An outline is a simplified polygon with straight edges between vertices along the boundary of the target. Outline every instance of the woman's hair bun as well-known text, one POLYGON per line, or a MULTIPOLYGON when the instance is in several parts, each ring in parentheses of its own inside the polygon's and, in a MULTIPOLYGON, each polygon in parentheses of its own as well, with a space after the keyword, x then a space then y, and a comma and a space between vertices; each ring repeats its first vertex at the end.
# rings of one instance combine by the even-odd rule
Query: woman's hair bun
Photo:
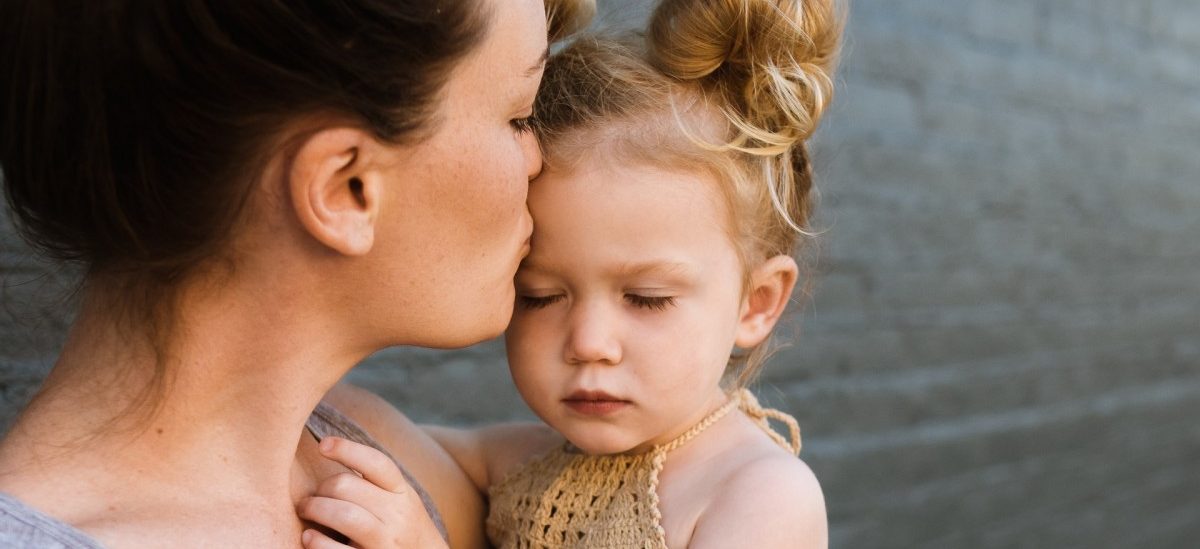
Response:
POLYGON ((679 80, 697 82, 711 100, 715 100, 741 135, 731 145, 752 154, 771 155, 784 153, 793 145, 811 135, 831 98, 842 20, 837 0, 662 0, 652 18, 647 36, 650 59, 661 71, 679 80))

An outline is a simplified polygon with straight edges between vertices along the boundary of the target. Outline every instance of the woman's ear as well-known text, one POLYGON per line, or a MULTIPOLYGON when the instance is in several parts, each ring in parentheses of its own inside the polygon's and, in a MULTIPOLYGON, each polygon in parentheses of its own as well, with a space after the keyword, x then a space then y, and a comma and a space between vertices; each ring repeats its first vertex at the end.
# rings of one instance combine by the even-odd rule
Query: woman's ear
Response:
POLYGON ((340 127, 320 130, 312 134, 300 145, 288 169, 288 186, 293 209, 302 226, 319 242, 341 254, 354 256, 366 254, 373 246, 380 197, 379 178, 370 168, 369 158, 379 146, 369 134, 357 129, 340 127))
POLYGON ((749 290, 742 303, 742 312, 738 325, 735 343, 739 348, 751 348, 765 340, 772 330, 787 306, 798 277, 798 268, 794 259, 786 255, 778 255, 763 262, 750 273, 750 285, 749 290))

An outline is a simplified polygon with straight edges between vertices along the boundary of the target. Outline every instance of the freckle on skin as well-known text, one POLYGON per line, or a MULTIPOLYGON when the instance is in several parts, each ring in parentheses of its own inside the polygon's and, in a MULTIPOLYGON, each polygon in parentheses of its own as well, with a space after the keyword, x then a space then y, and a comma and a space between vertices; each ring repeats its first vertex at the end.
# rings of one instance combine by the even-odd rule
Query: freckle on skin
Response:
POLYGON ((157 434, 162 435, 164 431, 163 428, 157 428, 156 430, 157 434))

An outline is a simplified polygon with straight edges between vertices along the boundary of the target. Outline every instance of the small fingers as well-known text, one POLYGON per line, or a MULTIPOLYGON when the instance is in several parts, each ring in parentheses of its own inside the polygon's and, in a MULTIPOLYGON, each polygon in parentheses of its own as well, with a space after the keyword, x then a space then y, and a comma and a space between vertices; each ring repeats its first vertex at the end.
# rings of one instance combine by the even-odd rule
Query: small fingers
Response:
POLYGON ((373 542, 384 526, 380 519, 362 507, 352 502, 321 496, 315 496, 301 500, 296 513, 302 518, 332 529, 360 544, 373 542))
MULTIPOLYGON (((355 503, 384 522, 406 506, 413 507, 406 494, 387 491, 352 472, 344 472, 329 477, 319 483, 314 495, 355 503)), ((418 498, 415 503, 419 511, 425 512, 418 498)))
POLYGON ((306 529, 302 534, 302 546, 306 549, 348 549, 351 547, 341 543, 314 529, 306 529))
POLYGON ((338 462, 362 475, 365 479, 385 490, 398 493, 408 491, 410 487, 399 467, 391 458, 381 451, 369 446, 338 437, 325 437, 319 444, 320 452, 327 458, 338 462))

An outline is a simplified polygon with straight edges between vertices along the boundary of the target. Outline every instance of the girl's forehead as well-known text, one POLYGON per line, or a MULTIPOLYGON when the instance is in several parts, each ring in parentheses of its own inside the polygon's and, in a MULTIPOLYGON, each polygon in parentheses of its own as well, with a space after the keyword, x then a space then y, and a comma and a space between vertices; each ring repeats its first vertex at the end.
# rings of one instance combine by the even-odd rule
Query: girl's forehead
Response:
POLYGON ((568 129, 559 129, 544 137, 543 145, 547 154, 547 162, 571 164, 580 156, 599 155, 620 156, 629 161, 654 164, 664 157, 714 160, 724 153, 715 151, 730 142, 733 128, 721 109, 705 99, 699 91, 681 87, 677 92, 666 95, 663 102, 650 105, 640 105, 621 115, 582 122, 568 129))
POLYGON ((724 205, 710 178, 705 174, 638 164, 586 161, 569 170, 547 172, 530 187, 529 203, 534 222, 534 232, 529 264, 546 267, 565 268, 594 259, 609 271, 630 272, 627 266, 642 264, 680 265, 695 269, 712 260, 712 255, 724 255, 732 246, 726 229, 724 205))
POLYGON ((708 229, 726 230, 732 226, 725 193, 720 191, 718 178, 712 172, 671 165, 657 165, 604 154, 589 154, 582 157, 567 170, 548 169, 529 187, 529 206, 534 219, 536 233, 539 223, 544 228, 570 232, 572 228, 604 227, 611 232, 619 232, 628 227, 640 227, 658 232, 669 231, 702 231, 708 229))
POLYGON ((662 202, 683 202, 691 205, 697 214, 705 214, 704 209, 720 207, 717 177, 708 170, 691 168, 680 162, 648 162, 605 151, 581 155, 566 169, 546 168, 530 188, 530 207, 544 200, 558 202, 581 202, 594 208, 621 202, 643 203, 652 206, 662 202))

